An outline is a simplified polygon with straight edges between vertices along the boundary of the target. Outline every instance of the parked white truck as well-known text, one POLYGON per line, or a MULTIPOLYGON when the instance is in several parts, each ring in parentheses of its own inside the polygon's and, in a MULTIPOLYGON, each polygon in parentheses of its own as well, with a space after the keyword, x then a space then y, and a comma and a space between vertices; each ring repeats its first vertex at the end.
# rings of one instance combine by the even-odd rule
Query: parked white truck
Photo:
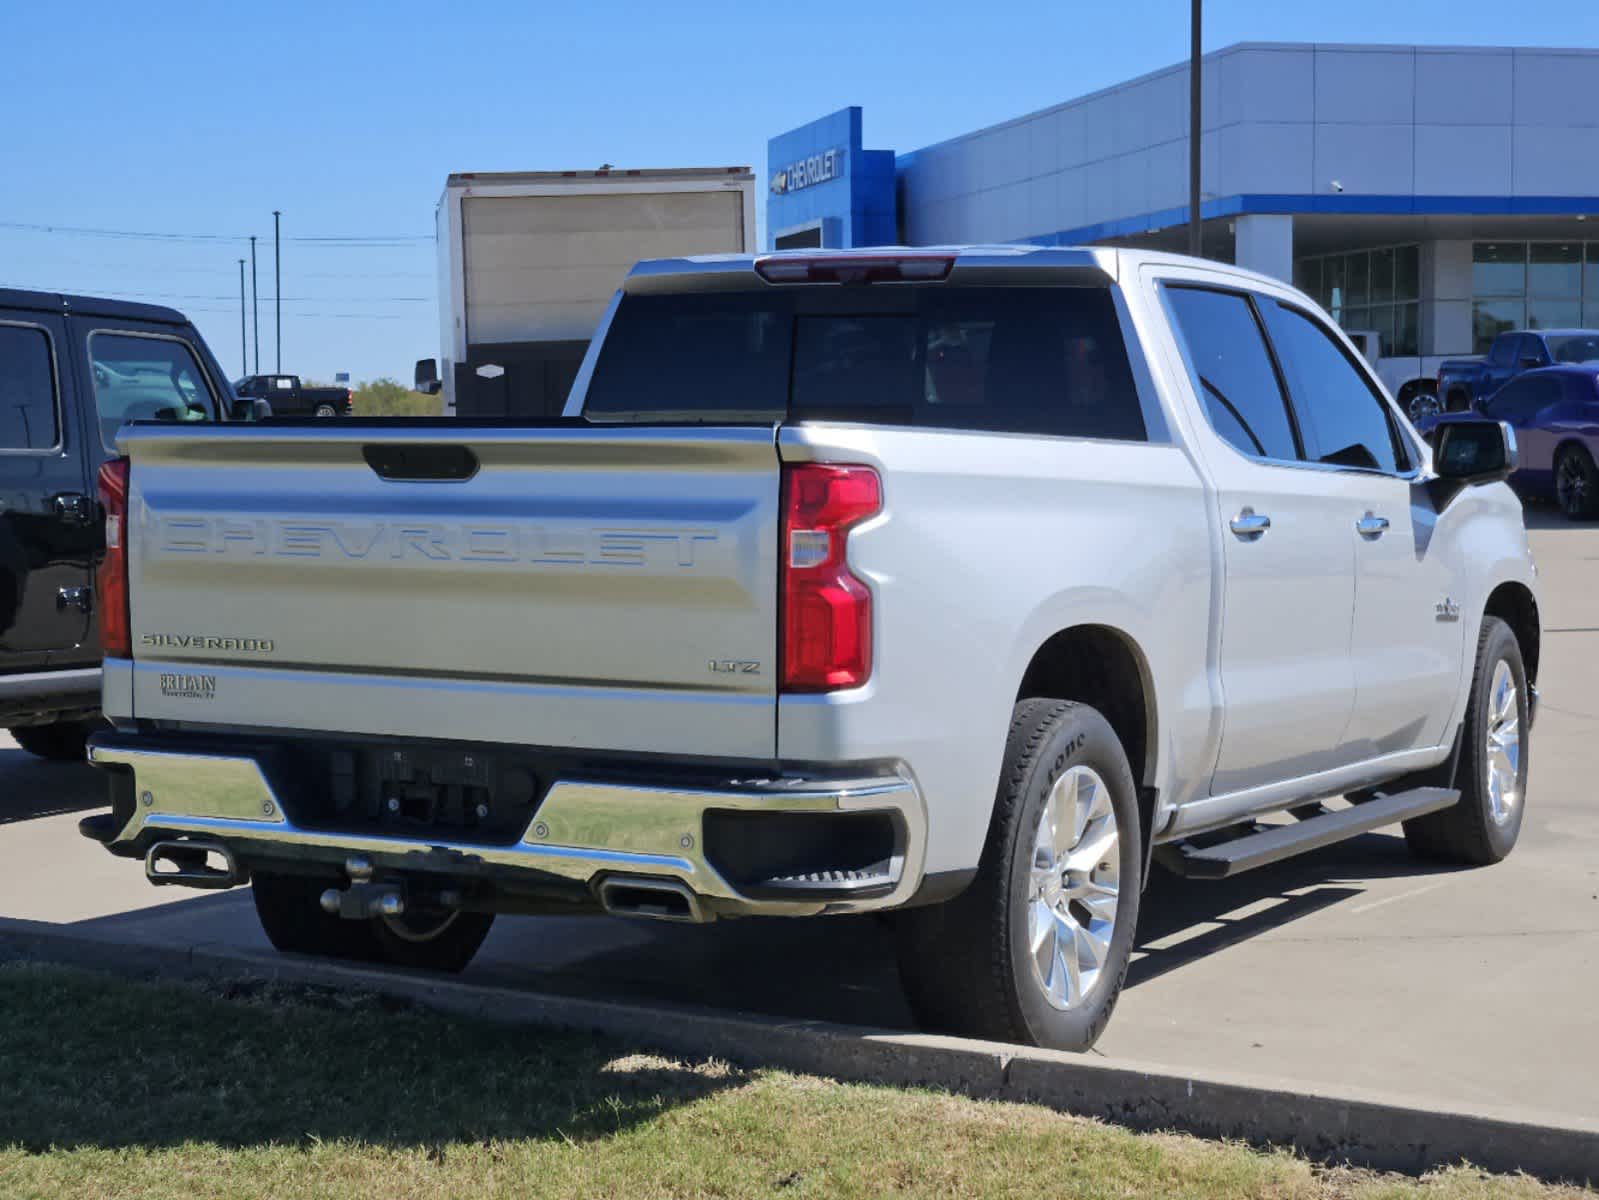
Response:
POLYGON ((1420 856, 1486 865, 1510 852, 1523 821, 1540 639, 1536 579, 1516 499, 1503 481, 1516 462, 1508 428, 1487 420, 1446 425, 1435 453, 1397 413, 1347 339, 1298 291, 1233 267, 1127 251, 1003 248, 734 256, 642 263, 626 278, 578 375, 566 420, 536 427, 344 422, 125 428, 103 478, 109 548, 101 586, 108 730, 90 752, 110 778, 112 808, 82 826, 115 854, 142 859, 153 882, 220 888, 252 881, 259 918, 279 949, 457 970, 472 957, 496 913, 589 910, 678 921, 894 909, 907 994, 930 1028, 1079 1049, 1103 1030, 1122 985, 1152 858, 1195 878, 1217 878, 1398 821, 1420 856))
POLYGON ((417 362, 415 385, 422 390, 442 390, 447 416, 541 418, 560 414, 580 362, 612 295, 635 262, 646 259, 755 250, 754 174, 747 166, 700 168, 456 173, 449 176, 436 211, 442 364, 430 358, 417 362))

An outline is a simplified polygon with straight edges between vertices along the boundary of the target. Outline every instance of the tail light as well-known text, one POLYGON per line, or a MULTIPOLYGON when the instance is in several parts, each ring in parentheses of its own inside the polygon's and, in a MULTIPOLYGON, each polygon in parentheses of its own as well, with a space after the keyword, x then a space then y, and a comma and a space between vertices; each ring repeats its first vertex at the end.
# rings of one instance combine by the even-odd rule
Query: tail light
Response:
POLYGON ((854 284, 936 281, 948 278, 955 259, 949 254, 913 254, 859 254, 792 256, 776 256, 759 259, 755 262, 755 270, 767 283, 831 283, 854 284))
POLYGON ((97 569, 96 592, 103 652, 106 657, 131 658, 131 633, 128 597, 127 546, 128 532, 127 523, 129 460, 124 457, 107 461, 99 468, 97 484, 98 500, 105 515, 104 552, 97 569))
POLYGON ((872 598, 870 588, 849 570, 846 559, 848 529, 881 510, 881 485, 876 471, 863 465, 795 464, 784 466, 781 585, 782 609, 782 689, 787 692, 822 692, 862 686, 872 669, 872 598))

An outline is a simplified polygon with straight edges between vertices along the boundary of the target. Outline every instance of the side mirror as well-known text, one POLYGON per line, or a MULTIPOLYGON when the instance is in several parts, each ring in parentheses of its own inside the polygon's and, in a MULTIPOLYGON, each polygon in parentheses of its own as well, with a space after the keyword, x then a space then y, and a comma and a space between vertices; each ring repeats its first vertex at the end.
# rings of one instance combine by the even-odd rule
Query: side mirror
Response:
POLYGON ((1468 420, 1442 424, 1436 428, 1434 471, 1439 480, 1463 486, 1477 485, 1504 481, 1517 469, 1519 455, 1513 431, 1505 422, 1487 420, 1468 420))
POLYGON ((442 389, 442 384, 438 377, 437 360, 429 358, 416 361, 414 372, 414 390, 429 395, 438 394, 442 389))
POLYGON ((233 420, 246 422, 259 421, 272 417, 273 413, 270 405, 266 400, 258 398, 239 398, 234 401, 231 415, 233 420))

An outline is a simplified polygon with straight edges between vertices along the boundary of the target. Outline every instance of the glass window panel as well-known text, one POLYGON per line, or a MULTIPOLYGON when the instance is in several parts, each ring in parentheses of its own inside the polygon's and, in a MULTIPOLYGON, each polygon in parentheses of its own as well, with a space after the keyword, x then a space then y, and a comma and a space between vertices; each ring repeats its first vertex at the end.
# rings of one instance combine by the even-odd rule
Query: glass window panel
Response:
POLYGON ((1340 319, 1340 314, 1347 302, 1345 280, 1346 260, 1344 256, 1331 256, 1323 260, 1323 305, 1336 319, 1340 319))
POLYGON ((1473 354, 1485 354, 1496 336, 1502 333, 1521 328, 1525 323, 1525 302, 1519 299, 1480 300, 1473 301, 1473 354))
MULTIPOLYGON (((0 450, 48 450, 58 445, 57 408, 51 346, 48 336, 43 329, 15 326, 0 326, 0 450)), ((18 532, 33 518, 18 518, 18 532)))
MULTIPOLYGON (((1599 242, 1588 242, 1585 249, 1585 266, 1583 272, 1583 298, 1589 306, 1599 305, 1599 242)), ((1593 317, 1585 317, 1585 325, 1592 325, 1593 317)))
POLYGON ((1527 302, 1527 327, 1537 329, 1573 328, 1579 325, 1581 320, 1581 304, 1575 299, 1555 299, 1532 297, 1527 302))
POLYGON ((1398 356, 1415 356, 1419 354, 1419 305, 1414 303, 1396 305, 1395 318, 1394 354, 1398 356))
POLYGON ((1345 256, 1346 260, 1346 283, 1347 293, 1346 302, 1353 306, 1364 305, 1370 301, 1369 286, 1369 262, 1367 254, 1362 252, 1345 256))
POLYGON ((1580 243, 1532 243, 1529 250, 1528 289, 1530 295, 1543 297, 1576 298, 1581 295, 1582 279, 1582 247, 1580 243))
POLYGON ((1394 285, 1395 253, 1394 249, 1381 249, 1370 252, 1370 297, 1373 304, 1388 302, 1394 299, 1394 285))
POLYGON ((1420 287, 1419 245, 1399 246, 1395 251, 1395 300, 1419 300, 1420 287))
POLYGON ((1584 328, 1599 329, 1599 301, 1594 298, 1590 292, 1590 298, 1583 306, 1583 319, 1582 323, 1584 328))
POLYGON ((88 339, 94 390, 104 445, 113 450, 120 425, 131 420, 202 422, 213 419, 211 391, 205 375, 188 346, 178 339, 93 332, 88 339))
POLYGON ((1166 292, 1210 424, 1220 436, 1246 456, 1292 461, 1299 458, 1284 398, 1257 323, 1246 300, 1238 295, 1174 286, 1166 292))
POLYGON ((1526 243, 1490 243, 1480 242, 1473 245, 1473 297, 1514 296, 1524 295, 1526 288, 1526 243))
POLYGON ((1347 331, 1364 331, 1372 329, 1370 322, 1369 309, 1364 306, 1347 308, 1343 311, 1339 324, 1347 331))
POLYGON ((1307 442, 1307 456, 1319 462, 1394 472, 1399 466, 1398 446, 1385 407, 1333 337, 1310 317, 1278 304, 1263 304, 1263 312, 1275 348, 1289 382, 1291 397, 1307 442))
POLYGON ((1394 344, 1395 310, 1393 305, 1373 305, 1370 311, 1368 327, 1378 333, 1380 340, 1380 354, 1384 357, 1389 357, 1395 354, 1394 344))
POLYGON ((1296 260, 1294 271, 1294 285, 1314 299, 1320 300, 1321 268, 1321 260, 1316 258, 1296 260))

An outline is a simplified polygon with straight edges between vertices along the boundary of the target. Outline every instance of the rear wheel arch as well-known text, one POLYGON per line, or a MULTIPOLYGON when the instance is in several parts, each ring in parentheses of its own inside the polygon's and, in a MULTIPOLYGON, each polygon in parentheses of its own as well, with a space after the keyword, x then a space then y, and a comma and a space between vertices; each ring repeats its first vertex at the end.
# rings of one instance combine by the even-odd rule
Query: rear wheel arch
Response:
POLYGON ((1080 702, 1093 708, 1105 718, 1120 741, 1138 786, 1145 845, 1150 843, 1154 813, 1159 728, 1155 689, 1148 661, 1135 639, 1120 629, 1100 624, 1080 624, 1056 632, 1035 650, 1023 674, 1015 700, 1054 699, 1080 702))

